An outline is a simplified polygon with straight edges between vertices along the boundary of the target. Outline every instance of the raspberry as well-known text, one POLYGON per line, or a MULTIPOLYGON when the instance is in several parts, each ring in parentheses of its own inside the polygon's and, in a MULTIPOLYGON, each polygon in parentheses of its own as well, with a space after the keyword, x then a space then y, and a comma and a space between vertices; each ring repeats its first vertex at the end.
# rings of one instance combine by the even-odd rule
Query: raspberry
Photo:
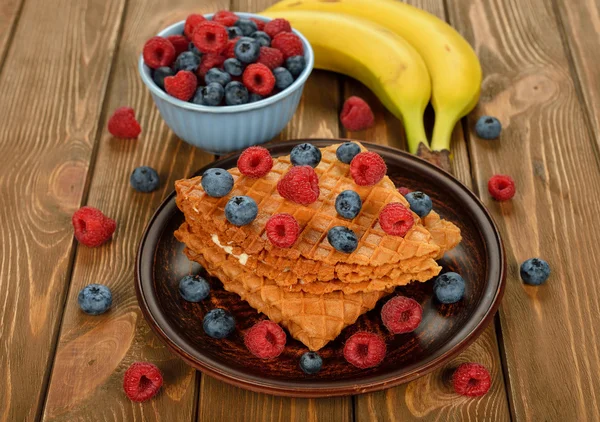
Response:
POLYGON ((343 352, 345 359, 351 364, 362 369, 373 367, 378 365, 384 358, 386 354, 386 345, 383 339, 379 336, 373 333, 359 331, 350 337, 347 341, 344 347, 343 352))
POLYGON ((227 58, 235 58, 235 53, 234 48, 235 50, 235 45, 237 42, 241 37, 235 37, 234 39, 230 39, 221 54, 227 58))
POLYGON ((250 92, 265 96, 271 92, 275 84, 275 78, 269 68, 263 64, 255 63, 247 66, 243 73, 243 82, 250 92))
POLYGON ((485 395, 491 387, 491 377, 487 369, 483 365, 475 363, 462 363, 456 370, 453 375, 452 380, 453 386, 456 393, 466 396, 473 397, 485 395))
POLYGON ((165 89, 168 94, 183 101, 187 101, 192 98, 195 93, 197 86, 197 78, 191 71, 180 71, 174 76, 169 76, 164 79, 165 89))
POLYGON ((281 18, 277 18, 270 21, 266 23, 264 27, 264 31, 273 39, 276 35, 282 32, 286 32, 290 33, 292 30, 290 23, 286 20, 281 18))
POLYGON ((511 199, 515 194, 515 182, 510 176, 506 175, 494 175, 489 179, 488 184, 488 190, 491 195, 495 200, 500 201, 505 201, 511 199))
POLYGON ((306 165, 302 166, 294 166, 278 181, 277 188, 280 195, 284 198, 303 205, 309 205, 317 200, 320 192, 318 184, 319 180, 317 174, 311 166, 306 165))
POLYGON ((340 120, 345 128, 350 131, 362 131, 374 125, 374 115, 369 105, 362 99, 355 96, 351 96, 344 103, 340 116, 340 120))
POLYGON ((257 323, 247 331, 244 337, 244 342, 249 351, 258 358, 265 359, 275 358, 283 352, 286 342, 286 335, 282 328, 277 324, 269 320, 264 320, 257 323))
POLYGON ((396 296, 385 303, 381 311, 381 316, 383 323, 390 332, 394 334, 400 334, 412 332, 418 327, 422 319, 422 314, 423 310, 420 304, 413 299, 402 296, 396 296))
POLYGON ((265 65, 272 70, 283 65, 284 60, 282 52, 274 48, 268 47, 260 47, 260 54, 257 62, 265 65))
POLYGON ((198 25, 206 20, 203 15, 195 14, 190 14, 186 19, 184 27, 184 35, 189 39, 191 39, 194 32, 194 31, 198 25))
POLYGON ((219 53, 226 47, 228 40, 228 34, 226 28, 221 24, 209 21, 203 21, 195 29, 192 35, 191 40, 198 50, 204 53, 219 53))
POLYGON ((136 402, 143 402, 155 396, 158 392, 163 383, 162 375, 159 369, 153 364, 145 362, 135 362, 129 367, 125 373, 123 381, 123 386, 125 393, 130 400, 136 402))
POLYGON ((149 39, 145 44, 143 50, 143 56, 145 64, 152 69, 156 69, 165 66, 170 66, 176 58, 176 50, 172 43, 166 39, 158 36, 156 36, 149 39))
POLYGON ((252 146, 243 151, 238 159, 237 166, 240 172, 244 175, 251 178, 259 178, 268 174, 272 167, 273 161, 269 152, 266 148, 258 146, 252 146))
POLYGON ((267 222, 265 227, 268 240, 274 245, 281 248, 288 248, 294 244, 298 237, 300 229, 296 220, 292 215, 285 213, 272 215, 267 222))
POLYGON ((272 41, 271 46, 279 50, 283 53, 285 59, 294 56, 304 56, 304 51, 302 41, 295 34, 288 32, 282 32, 275 36, 275 37, 272 41))
POLYGON ((414 217, 411 211, 402 204, 400 203, 388 203, 381 211, 379 215, 379 222, 384 232, 390 235, 404 237, 413 225, 414 223, 414 217))
POLYGON ((407 194, 412 192, 412 190, 406 187, 399 187, 397 190, 398 192, 404 196, 408 195, 407 194))
POLYGON ((233 26, 240 18, 234 13, 226 10, 222 10, 215 13, 212 19, 213 22, 217 22, 226 27, 233 26))
POLYGON ((189 43, 186 37, 182 35, 172 35, 167 37, 167 41, 168 39, 173 45, 175 49, 176 53, 176 57, 183 52, 187 51, 189 44, 189 43))
POLYGON ((226 57, 218 54, 207 53, 209 54, 203 54, 200 65, 196 72, 199 77, 204 78, 207 72, 212 68, 221 68, 221 67, 226 59, 226 57))
POLYGON ((353 158, 350 164, 350 173, 355 183, 361 186, 367 186, 376 184, 385 176, 387 169, 386 164, 379 154, 372 152, 361 152, 353 158))
POLYGON ((89 247, 98 247, 110 239, 116 228, 116 222, 103 214, 100 210, 89 206, 84 206, 75 212, 72 217, 72 224, 74 228, 74 234, 76 239, 81 243, 89 247))
POLYGON ((120 138, 137 138, 141 132, 141 128, 135 117, 135 113, 133 109, 129 107, 118 107, 113 113, 108 122, 108 131, 114 136, 120 138))
POLYGON ((257 30, 260 31, 264 31, 265 23, 265 22, 257 18, 251 18, 253 17, 249 18, 252 21, 257 25, 257 30))

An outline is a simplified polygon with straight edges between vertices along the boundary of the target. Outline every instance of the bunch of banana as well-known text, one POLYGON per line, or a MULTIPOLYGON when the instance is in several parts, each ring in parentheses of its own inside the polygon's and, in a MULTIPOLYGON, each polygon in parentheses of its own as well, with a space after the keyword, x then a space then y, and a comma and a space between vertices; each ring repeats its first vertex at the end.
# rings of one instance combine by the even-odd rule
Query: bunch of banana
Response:
POLYGON ((430 98, 435 111, 435 120, 431 148, 436 151, 449 150, 452 131, 457 121, 471 111, 478 102, 482 77, 480 64, 471 46, 449 25, 435 16, 407 4, 394 0, 284 0, 267 9, 263 14, 272 18, 285 18, 309 40, 315 52, 315 67, 334 71, 354 77, 373 90, 387 108, 403 121, 411 152, 416 153, 420 143, 428 146, 423 127, 423 111, 430 98))

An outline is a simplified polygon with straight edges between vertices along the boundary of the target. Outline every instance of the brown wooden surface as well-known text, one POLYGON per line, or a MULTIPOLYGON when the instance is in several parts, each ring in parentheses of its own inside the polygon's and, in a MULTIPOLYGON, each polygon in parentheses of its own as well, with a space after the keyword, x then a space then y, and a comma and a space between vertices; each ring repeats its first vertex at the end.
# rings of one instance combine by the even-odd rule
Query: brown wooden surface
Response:
MULTIPOLYGON (((474 45, 483 65, 484 81, 480 105, 468 118, 468 129, 482 113, 498 116, 505 128, 500 142, 485 142, 458 127, 454 135, 454 173, 483 197, 502 230, 509 262, 509 281, 496 334, 493 326, 445 370, 440 370, 407 385, 364 396, 322 400, 286 399, 243 391, 195 372, 171 355, 143 322, 133 292, 133 264, 139 235, 157 204, 171 191, 172 183, 213 158, 180 142, 163 123, 137 74, 136 58, 145 39, 191 12, 208 12, 223 8, 258 12, 275 0, 187 0, 174 4, 157 0, 68 1, 6 0, 0 3, 0 217, 2 223, 0 254, 0 421, 53 420, 280 420, 421 420, 465 420, 600 421, 600 341, 593 329, 600 324, 599 263, 594 250, 600 236, 595 218, 599 211, 600 170, 598 148, 600 103, 597 49, 600 23, 598 2, 588 0, 574 3, 563 0, 444 1, 416 0, 410 2, 444 18, 444 2, 451 23, 474 45), (97 206, 119 222, 113 241, 98 249, 79 248, 73 243, 70 216, 82 204, 97 206), (131 404, 121 392, 122 372, 135 360, 153 360, 165 373, 164 393, 146 404, 131 404), (489 366, 494 379, 493 390, 483 399, 465 399, 452 394, 448 376, 452 365, 471 359, 489 366), (85 317, 77 308, 76 295, 81 287, 94 281, 109 285, 116 297, 111 312, 99 317, 85 317), (123 104, 134 107, 144 131, 138 141, 114 140, 105 129, 110 111, 123 104), (518 277, 518 264, 533 255, 548 259, 554 272, 547 285, 536 288, 523 286, 518 277), (149 195, 133 193, 127 182, 130 171, 139 164, 157 167, 163 182, 159 191, 149 195), (517 180, 518 194, 512 202, 500 205, 488 198, 486 184, 492 173, 509 173, 517 180)), ((377 127, 351 136, 403 148, 402 128, 361 85, 330 73, 316 72, 309 78, 299 110, 280 138, 342 135, 337 117, 343 99, 354 93, 368 98, 375 108, 377 127)))

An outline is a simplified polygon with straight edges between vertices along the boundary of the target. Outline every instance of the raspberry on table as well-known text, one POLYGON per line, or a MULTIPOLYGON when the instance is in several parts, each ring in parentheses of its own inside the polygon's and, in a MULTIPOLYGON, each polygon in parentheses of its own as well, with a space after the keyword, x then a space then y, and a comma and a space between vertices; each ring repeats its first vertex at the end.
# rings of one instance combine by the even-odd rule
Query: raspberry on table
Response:
POLYGON ((450 304, 458 302, 463 298, 465 291, 465 281, 462 276, 454 272, 447 272, 437 277, 434 282, 433 291, 436 298, 440 303, 446 304, 450 304))
POLYGON ((279 90, 283 90, 289 87, 293 83, 294 79, 290 72, 286 68, 282 67, 278 67, 273 70, 273 74, 275 78, 275 85, 279 90))
POLYGON ((283 64, 284 60, 282 52, 274 48, 268 47, 260 47, 260 51, 259 56, 257 62, 265 65, 272 70, 279 67, 283 64))
POLYGON ((278 181, 277 186, 278 193, 284 198, 303 205, 308 205, 316 201, 320 193, 318 176, 313 168, 309 166, 294 166, 278 181))
POLYGON ((336 151, 336 157, 342 162, 346 164, 350 164, 353 158, 361 152, 360 147, 356 143, 352 142, 345 142, 338 147, 336 151))
POLYGON ((228 194, 232 189, 234 184, 234 180, 231 174, 227 170, 220 168, 209 168, 202 174, 201 184, 205 192, 208 196, 220 198, 228 194))
POLYGON ((353 158, 350 164, 350 172, 354 182, 360 186, 368 186, 376 184, 386 175, 387 167, 384 161, 380 155, 374 152, 365 151, 358 154, 353 158))
POLYGON ((228 222, 236 226, 243 226, 252 223, 258 214, 258 206, 254 199, 248 196, 233 196, 227 203, 225 207, 225 216, 228 222))
POLYGON ((265 23, 265 22, 257 18, 251 17, 252 18, 248 18, 252 21, 257 25, 257 29, 260 31, 264 31, 265 23))
POLYGON ((380 336, 373 333, 363 331, 359 331, 353 335, 347 340, 343 350, 344 358, 351 364, 356 367, 363 369, 374 367, 380 364, 386 356, 386 346, 385 342, 380 336))
POLYGON ((269 173, 273 165, 273 161, 269 152, 266 148, 258 146, 253 146, 244 150, 238 159, 237 166, 240 172, 244 175, 251 178, 259 178, 264 176, 269 173))
POLYGON ((354 232, 350 229, 346 227, 342 226, 335 226, 328 230, 327 239, 331 246, 340 252, 349 254, 355 251, 358 245, 358 238, 354 232))
POLYGON ((272 244, 281 248, 289 248, 294 244, 298 237, 300 230, 298 223, 292 215, 285 213, 279 213, 270 217, 265 226, 267 237, 272 244))
POLYGON ((203 21, 195 29, 192 35, 191 39, 195 46, 203 53, 209 53, 218 54, 225 48, 229 39, 227 31, 223 25, 210 21, 203 21))
POLYGON ((404 237, 412 227, 414 223, 414 217, 411 211, 402 204, 400 203, 389 203, 380 211, 379 218, 379 224, 384 232, 390 235, 404 237))
POLYGON ((405 196, 410 193, 413 192, 412 190, 406 187, 398 187, 397 190, 398 192, 404 196, 405 196))
POLYGON ((218 23, 227 27, 232 26, 236 23, 239 18, 236 14, 230 11, 224 10, 216 12, 213 16, 212 21, 218 23))
POLYGON ((531 285, 539 285, 545 283, 549 277, 551 272, 549 264, 544 260, 537 258, 532 258, 523 262, 520 267, 520 276, 524 283, 531 285))
POLYGON ((189 101, 195 94, 197 86, 197 79, 193 72, 187 71, 180 71, 174 76, 166 77, 164 81, 165 85, 165 89, 168 94, 183 101, 189 101))
POLYGON ((293 32, 290 23, 286 20, 282 18, 277 18, 267 22, 264 26, 264 32, 268 34, 272 39, 278 34, 282 32, 293 32))
POLYGON ((272 47, 280 50, 283 54, 285 59, 293 56, 304 55, 304 50, 302 42, 298 36, 290 32, 279 32, 272 40, 271 45, 272 47))
POLYGON ((249 351, 255 356, 262 359, 270 359, 279 356, 284 350, 286 342, 286 335, 282 328, 277 324, 269 320, 264 320, 257 323, 247 331, 244 337, 244 342, 249 351))
POLYGON ((182 278, 179 283, 179 292, 183 299, 187 301, 196 303, 201 301, 207 298, 210 292, 210 286, 206 280, 202 277, 198 275, 187 275, 182 278))
POLYGON ((131 401, 138 402, 143 402, 155 396, 159 391, 163 383, 163 378, 159 369, 153 364, 146 362, 135 362, 129 367, 125 373, 123 381, 123 388, 127 396, 131 401))
POLYGON ((174 47, 176 52, 176 56, 178 56, 182 53, 188 50, 189 41, 188 40, 185 36, 181 35, 173 35, 166 37, 168 38, 166 39, 172 43, 174 47))
POLYGON ((455 392, 461 395, 472 397, 483 396, 488 392, 491 386, 491 377, 487 369, 483 365, 475 363, 462 363, 455 371, 452 378, 452 382, 455 392))
POLYGON ((419 325, 422 319, 423 310, 420 304, 413 299, 403 296, 396 296, 386 302, 382 308, 381 313, 382 322, 391 333, 398 334, 408 333, 414 331, 419 325))
POLYGON ((74 237, 82 244, 89 247, 97 247, 110 240, 116 228, 116 221, 104 215, 99 209, 88 206, 84 206, 75 212, 72 217, 72 224, 74 228, 74 237))
POLYGON ((243 73, 243 82, 249 92, 265 96, 270 93, 275 85, 275 78, 269 68, 263 64, 255 63, 247 66, 243 73))
POLYGON ((362 201, 359 195, 355 191, 351 190, 345 190, 338 195, 335 200, 335 206, 336 210, 342 217, 350 219, 354 219, 359 213, 362 207, 362 201))
POLYGON ((291 151, 290 156, 290 160, 293 166, 297 166, 304 165, 308 165, 314 168, 320 163, 322 157, 322 153, 318 148, 313 145, 309 143, 303 143, 295 146, 291 151))
POLYGON ((374 123, 374 116, 370 107, 362 98, 355 96, 350 96, 344 103, 340 116, 340 120, 345 128, 350 131, 361 131, 370 128, 374 123))
POLYGON ((203 328, 206 334, 211 337, 217 339, 222 339, 230 335, 235 330, 235 319, 231 313, 224 309, 220 308, 216 308, 208 312, 203 319, 203 328))
POLYGON ((226 57, 222 55, 209 53, 203 55, 201 61, 200 65, 197 70, 196 74, 201 78, 204 78, 206 74, 210 69, 215 68, 220 68, 223 64, 226 59, 226 57))
POLYGON ((491 195, 495 200, 500 201, 504 201, 509 200, 514 197, 516 190, 514 181, 509 175, 499 175, 495 175, 490 178, 488 182, 488 190, 491 195))
POLYGON ((234 26, 239 28, 242 32, 243 36, 249 36, 259 30, 255 22, 251 20, 244 18, 239 18, 234 25, 234 26))
POLYGON ((203 15, 195 14, 190 14, 186 19, 184 26, 184 35, 189 39, 191 39, 194 32, 194 31, 198 25, 206 20, 203 15))
POLYGON ((416 192, 411 192, 405 195, 406 199, 409 203, 411 210, 416 213, 419 217, 423 218, 427 216, 430 212, 433 205, 431 200, 429 196, 425 193, 418 191, 414 191, 416 192))
POLYGON ((130 176, 130 183, 133 188, 139 192, 148 193, 158 189, 160 183, 160 179, 158 174, 156 170, 151 167, 147 166, 140 166, 133 170, 130 176))
POLYGON ((82 311, 90 315, 98 315, 107 311, 112 306, 112 293, 108 287, 100 284, 91 284, 84 287, 78 294, 78 303, 82 311))
POLYGON ((141 128, 135 117, 135 113, 133 109, 129 107, 118 107, 113 113, 108 122, 108 131, 114 136, 118 138, 137 138, 141 132, 141 128))
POLYGON ((483 139, 490 140, 497 139, 500 135, 502 128, 502 126, 500 122, 497 118, 489 116, 483 116, 478 119, 476 124, 475 129, 477 136, 483 139))
POLYGON ((143 48, 143 58, 146 65, 151 68, 154 69, 165 66, 170 66, 176 58, 176 52, 175 48, 171 42, 165 38, 158 36, 156 36, 149 39, 145 44, 143 48))

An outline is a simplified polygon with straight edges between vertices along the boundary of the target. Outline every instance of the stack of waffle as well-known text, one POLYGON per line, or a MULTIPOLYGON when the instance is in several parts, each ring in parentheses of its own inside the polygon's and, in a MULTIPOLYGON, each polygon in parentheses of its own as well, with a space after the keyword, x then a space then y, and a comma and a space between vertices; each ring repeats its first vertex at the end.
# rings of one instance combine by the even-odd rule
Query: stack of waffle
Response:
POLYGON ((319 178, 320 195, 317 201, 305 207, 284 199, 278 193, 276 187, 278 181, 292 165, 289 156, 274 159, 272 170, 265 177, 254 179, 242 175, 237 168, 229 170, 235 181, 232 191, 222 199, 207 196, 201 185, 201 177, 176 181, 177 203, 186 220, 175 233, 176 238, 186 244, 185 253, 190 259, 199 263, 212 275, 220 279, 225 289, 235 293, 271 320, 286 327, 291 335, 312 350, 318 350, 337 337, 345 327, 355 322, 359 316, 373 308, 379 299, 391 292, 396 287, 413 281, 424 282, 437 275, 441 269, 435 261, 461 241, 460 230, 453 224, 442 219, 433 211, 424 220, 415 215, 415 223, 404 238, 385 234, 378 222, 379 211, 389 202, 398 202, 410 207, 387 176, 374 186, 357 186, 350 175, 349 166, 336 159, 337 144, 321 149, 322 158, 315 170, 319 178), (301 229, 299 237, 291 248, 278 248, 270 243, 265 232, 265 224, 272 214, 287 213, 295 217, 301 229), (244 195, 254 198, 259 208, 258 217, 250 224, 239 227, 230 224, 225 217, 224 209, 230 197, 244 195), (349 254, 337 251, 327 241, 327 232, 333 226, 346 226, 355 232, 359 240, 357 249, 349 254), (357 218, 349 220, 338 215, 335 208, 335 199, 340 192, 348 189, 356 191, 364 203, 357 218))

